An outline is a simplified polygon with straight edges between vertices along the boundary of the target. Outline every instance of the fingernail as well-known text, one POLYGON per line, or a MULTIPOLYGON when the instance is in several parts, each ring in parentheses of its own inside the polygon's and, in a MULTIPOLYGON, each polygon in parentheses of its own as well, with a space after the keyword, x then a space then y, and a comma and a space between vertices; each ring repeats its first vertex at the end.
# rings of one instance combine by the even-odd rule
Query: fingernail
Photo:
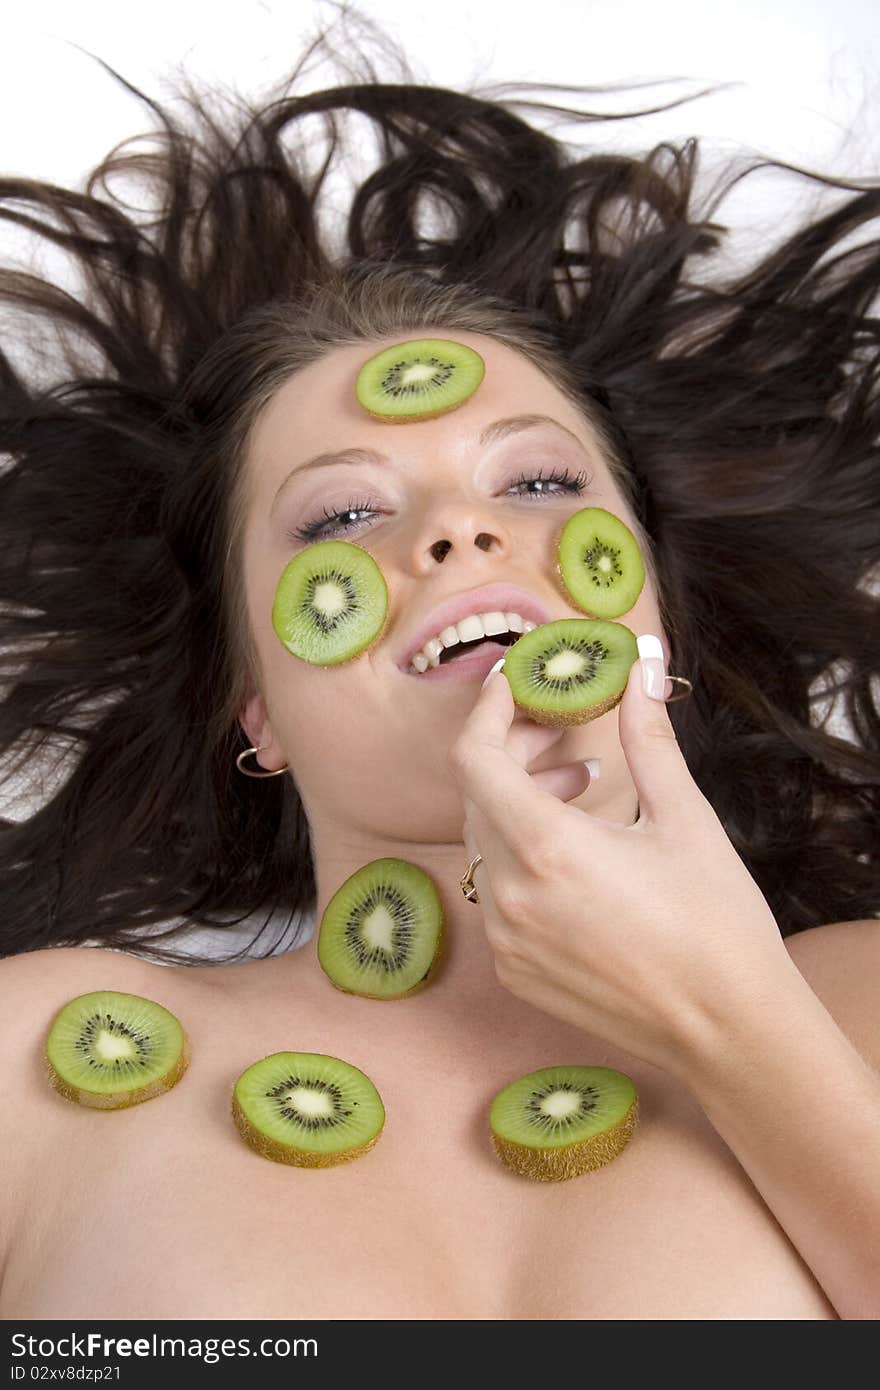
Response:
POLYGON ((584 765, 590 774, 591 781, 599 779, 601 774, 601 758, 592 758, 584 761, 584 765))
POLYGON ((486 685, 495 673, 499 671, 504 665, 505 658, 503 657, 498 660, 488 673, 481 687, 481 692, 485 687, 486 685))
POLYGON ((637 637, 637 643, 643 675, 643 686, 646 694, 653 699, 664 701, 666 677, 662 644, 657 636, 650 634, 644 634, 637 637))

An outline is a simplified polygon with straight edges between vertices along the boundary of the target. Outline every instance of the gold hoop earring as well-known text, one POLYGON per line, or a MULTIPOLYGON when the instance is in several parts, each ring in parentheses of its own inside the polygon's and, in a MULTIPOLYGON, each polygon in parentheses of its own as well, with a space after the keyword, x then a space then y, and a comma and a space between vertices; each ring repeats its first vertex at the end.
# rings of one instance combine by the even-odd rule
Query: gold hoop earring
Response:
POLYGON ((251 754, 260 752, 269 745, 265 745, 260 747, 254 747, 246 749, 239 754, 236 759, 236 766, 244 775, 259 779, 276 776, 287 771, 290 764, 286 764, 281 768, 274 771, 265 771, 255 772, 247 768, 242 765, 242 760, 251 754))
POLYGON ((681 692, 665 698, 664 702, 668 704, 687 697, 692 693, 693 687, 691 682, 686 678, 674 675, 667 675, 666 679, 683 684, 688 688, 681 692))

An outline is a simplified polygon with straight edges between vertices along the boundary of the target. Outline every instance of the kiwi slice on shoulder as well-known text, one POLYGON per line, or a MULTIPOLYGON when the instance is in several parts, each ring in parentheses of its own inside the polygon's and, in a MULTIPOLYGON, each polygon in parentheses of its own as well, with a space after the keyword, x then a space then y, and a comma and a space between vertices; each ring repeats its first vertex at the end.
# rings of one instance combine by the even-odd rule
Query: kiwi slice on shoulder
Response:
POLYGON ((515 704, 526 711, 533 722, 554 727, 586 723, 602 715, 619 703, 625 690, 632 665, 638 657, 637 640, 631 630, 621 623, 587 619, 561 619, 537 626, 517 639, 507 652, 502 670, 509 682, 515 704))
POLYGON ((540 1181, 560 1181, 594 1170, 613 1160, 626 1147, 638 1122, 638 1093, 633 1081, 623 1073, 609 1068, 574 1065, 556 1065, 537 1070, 511 1083, 494 1097, 489 1112, 490 1131, 496 1154, 509 1167, 523 1176, 540 1181))
POLYGON ((365 362, 358 373, 355 388, 358 401, 373 417, 388 423, 402 423, 428 420, 461 406, 474 392, 483 380, 485 369, 484 359, 470 347, 447 339, 424 338, 406 341, 383 350, 365 362))
POLYGON ((581 610, 597 618, 610 619, 630 611, 643 588, 645 577, 643 559, 636 537, 620 518, 603 508, 589 507, 579 510, 567 519, 557 539, 557 579, 564 594, 581 610))
POLYGON ((318 962, 333 984, 345 992, 378 999, 398 999, 414 993, 428 984, 441 958, 444 916, 440 897, 432 878, 414 863, 390 857, 369 862, 350 876, 329 901, 322 916, 317 939, 318 962))
POLYGON ((235 1124, 246 1143, 265 1158, 299 1167, 327 1167, 355 1160, 367 1152, 378 1141, 386 1119, 383 1103, 374 1083, 359 1069, 335 1057, 318 1053, 278 1052, 250 1065, 239 1076, 233 1089, 232 1112, 235 1124))
POLYGON ((361 654, 377 641, 386 625, 388 613, 388 593, 384 575, 373 557, 361 547, 346 541, 328 540, 314 543, 301 551, 288 562, 277 583, 272 612, 272 624, 277 636, 290 653, 309 663, 325 666, 342 664, 361 654))
POLYGON ((57 1091, 67 1099, 95 1109, 124 1109, 166 1093, 180 1080, 189 1063, 189 1041, 178 1019, 162 1005, 140 996, 112 991, 94 991, 73 998, 54 1017, 45 1043, 45 1058, 49 1079, 57 1091))

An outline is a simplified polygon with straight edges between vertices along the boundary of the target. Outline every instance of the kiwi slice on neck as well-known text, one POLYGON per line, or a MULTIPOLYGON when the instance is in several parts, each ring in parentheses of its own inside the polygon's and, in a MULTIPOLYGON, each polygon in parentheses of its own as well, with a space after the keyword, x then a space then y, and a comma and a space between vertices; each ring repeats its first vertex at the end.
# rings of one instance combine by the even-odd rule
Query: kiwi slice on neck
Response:
POLYGON ((164 1094, 180 1080, 189 1063, 189 1043, 181 1025, 174 1015, 157 1002, 131 994, 112 991, 94 991, 73 998, 54 1016, 45 1045, 45 1060, 50 1082, 63 1097, 81 1105, 103 1110, 127 1108, 164 1094))
POLYGON ((391 857, 374 860, 360 868, 342 884, 325 908, 318 931, 317 950, 320 965, 335 986, 345 992, 378 999, 396 999, 405 997, 424 987, 435 972, 441 953, 444 921, 441 901, 432 879, 417 865, 391 857))
POLYGON ((369 1077, 353 1065, 335 1057, 318 1053, 278 1052, 251 1064, 236 1080, 232 1100, 232 1114, 237 1129, 247 1144, 264 1158, 298 1167, 323 1168, 349 1162, 363 1156, 376 1144, 384 1127, 385 1111, 381 1097, 369 1077))
POLYGON ((272 612, 272 624, 277 636, 291 654, 309 663, 325 666, 342 664, 361 654, 377 641, 386 625, 388 613, 388 593, 384 575, 373 557, 361 547, 347 541, 327 540, 312 544, 293 557, 282 572, 276 588, 272 612))
POLYGON ((609 1068, 574 1065, 557 1065, 534 1071, 506 1086, 492 1101, 489 1114, 490 1133, 496 1154, 509 1168, 523 1176, 540 1181, 562 1181, 594 1170, 615 1159, 628 1143, 638 1123, 638 1092, 632 1080, 623 1073, 609 1068))
POLYGON ((537 626, 517 639, 506 654, 502 671, 508 680, 514 701, 534 722, 554 727, 587 723, 610 710, 622 699, 632 665, 638 657, 637 637, 622 623, 585 619, 562 619, 537 626))
POLYGON ((447 339, 424 338, 406 341, 383 350, 365 362, 358 373, 355 390, 358 401, 371 416, 387 423, 404 423, 428 420, 459 407, 476 391, 486 373, 484 359, 472 348, 447 339))
POLYGON ((557 539, 557 574, 563 593, 581 610, 597 618, 610 619, 627 612, 632 608, 644 585, 645 573, 641 552, 635 536, 620 518, 603 508, 590 507, 581 509, 568 518, 557 539))

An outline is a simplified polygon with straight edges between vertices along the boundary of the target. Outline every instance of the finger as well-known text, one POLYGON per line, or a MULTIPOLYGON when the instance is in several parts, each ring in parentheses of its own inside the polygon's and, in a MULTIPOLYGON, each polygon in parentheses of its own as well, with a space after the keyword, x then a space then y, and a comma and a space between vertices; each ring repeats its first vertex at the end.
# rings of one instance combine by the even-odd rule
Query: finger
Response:
MULTIPOLYGON (((563 812, 559 800, 534 782, 526 770, 510 753, 508 743, 515 708, 509 684, 502 671, 493 677, 484 688, 450 753, 450 765, 464 795, 470 799, 493 828, 517 853, 526 853, 538 824, 544 824, 563 812)), ((526 746, 522 740, 529 740, 529 746, 546 746, 548 741, 520 732, 520 749, 526 746)))
POLYGON ((667 699, 675 688, 672 682, 663 680, 667 667, 668 656, 661 640, 653 635, 642 635, 637 638, 640 658, 633 663, 619 708, 618 725, 620 740, 638 797, 641 820, 663 821, 691 817, 699 812, 704 799, 693 779, 675 735, 666 703, 647 694, 643 685, 644 663, 656 665, 658 687, 667 699))
POLYGON ((568 802, 583 794, 591 784, 592 778, 582 761, 567 766, 530 774, 533 785, 537 785, 543 790, 548 792, 560 801, 568 802))

